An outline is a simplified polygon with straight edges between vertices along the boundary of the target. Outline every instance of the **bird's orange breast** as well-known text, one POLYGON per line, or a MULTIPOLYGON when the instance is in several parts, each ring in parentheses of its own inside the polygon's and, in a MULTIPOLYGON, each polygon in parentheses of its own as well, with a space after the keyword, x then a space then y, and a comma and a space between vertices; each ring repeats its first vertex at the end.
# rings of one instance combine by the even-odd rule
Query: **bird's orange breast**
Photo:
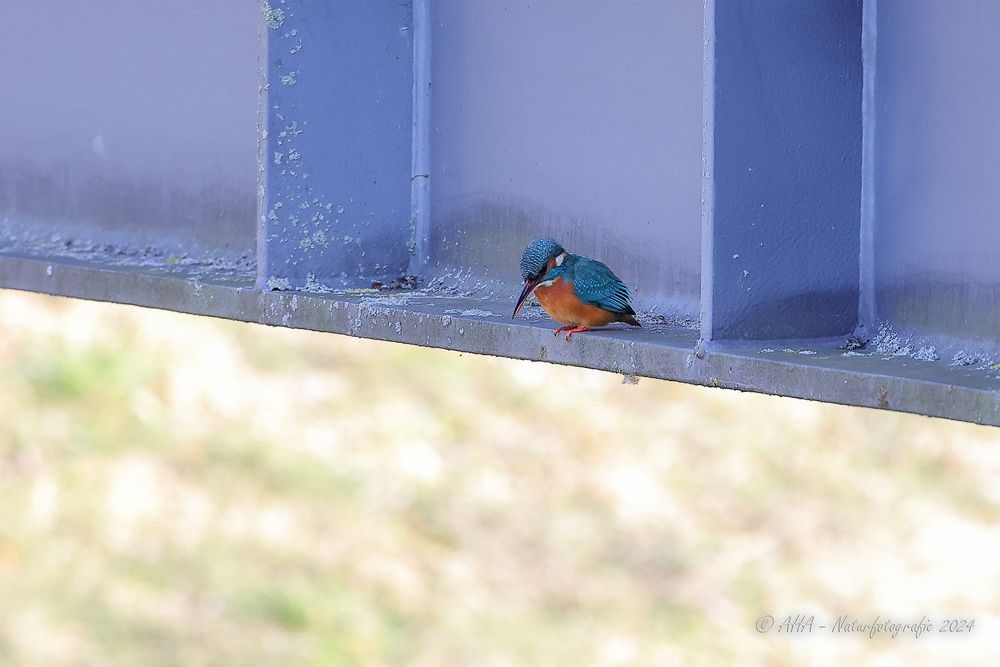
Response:
POLYGON ((554 320, 565 324, 582 325, 592 327, 604 326, 615 320, 615 314, 593 305, 581 301, 574 291, 571 283, 561 276, 555 279, 551 286, 540 286, 535 289, 535 294, 543 308, 554 320))

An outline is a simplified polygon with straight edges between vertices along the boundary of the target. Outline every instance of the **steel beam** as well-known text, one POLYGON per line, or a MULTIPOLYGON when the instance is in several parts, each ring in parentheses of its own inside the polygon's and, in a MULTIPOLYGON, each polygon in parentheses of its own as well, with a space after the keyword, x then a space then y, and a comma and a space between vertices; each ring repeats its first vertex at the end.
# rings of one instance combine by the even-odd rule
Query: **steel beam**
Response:
POLYGON ((93 6, 55 0, 5 0, 0 25, 0 286, 473 352, 578 365, 615 372, 1000 424, 1000 64, 1000 5, 984 0, 944 7, 929 0, 821 0, 805 3, 728 0, 669 2, 390 0, 350 1, 280 0, 256 8, 241 0, 207 3, 103 1, 93 6), (521 247, 540 233, 611 264, 632 287, 644 329, 612 329, 556 339, 537 305, 510 322, 521 247), (416 290, 371 289, 372 284, 411 286, 416 290))

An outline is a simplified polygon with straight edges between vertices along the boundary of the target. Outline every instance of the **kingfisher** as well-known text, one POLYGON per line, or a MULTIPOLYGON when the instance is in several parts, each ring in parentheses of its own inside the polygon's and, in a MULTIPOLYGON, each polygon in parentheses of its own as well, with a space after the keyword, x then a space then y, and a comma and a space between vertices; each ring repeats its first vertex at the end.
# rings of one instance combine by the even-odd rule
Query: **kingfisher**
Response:
POLYGON ((630 294, 627 286, 603 263, 581 255, 569 253, 555 240, 543 236, 530 242, 524 250, 520 265, 524 285, 512 316, 513 320, 527 298, 533 291, 544 310, 555 320, 564 324, 554 331, 554 336, 564 331, 568 342, 573 334, 618 321, 640 327, 630 303, 630 294))

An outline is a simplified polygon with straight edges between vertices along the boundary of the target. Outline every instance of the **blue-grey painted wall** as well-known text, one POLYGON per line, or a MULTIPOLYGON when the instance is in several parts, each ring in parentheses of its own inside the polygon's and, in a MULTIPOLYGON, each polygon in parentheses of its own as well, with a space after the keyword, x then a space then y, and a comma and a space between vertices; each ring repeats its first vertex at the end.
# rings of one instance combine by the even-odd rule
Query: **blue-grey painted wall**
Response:
POLYGON ((264 17, 267 58, 265 185, 262 279, 286 280, 289 287, 301 287, 311 282, 334 287, 369 283, 373 277, 397 277, 409 263, 412 112, 412 4, 394 0, 371 0, 367 2, 317 2, 313 0, 289 0, 270 9, 264 17))
POLYGON ((807 2, 778 2, 767 0, 719 0, 708 5, 714 19, 714 81, 705 82, 714 101, 714 159, 710 158, 708 194, 714 193, 709 240, 703 324, 704 338, 752 339, 827 336, 852 331, 858 310, 862 68, 861 55, 861 3, 838 0, 807 2))
POLYGON ((131 0, 102 0, 98 2, 3 0, 0 15, 0 231, 31 236, 58 234, 63 239, 175 247, 192 252, 244 253, 253 249, 256 200, 256 158, 254 148, 259 11, 254 1, 220 0, 209 2, 135 2, 131 0))
POLYGON ((468 275, 507 288, 520 280, 516 262, 526 242, 536 235, 552 235, 569 248, 607 261, 634 289, 638 304, 697 314, 699 300, 700 220, 702 1, 612 3, 543 1, 476 2, 433 0, 432 5, 431 208, 428 271, 468 275))
POLYGON ((947 3, 880 0, 877 5, 874 149, 874 284, 878 317, 903 333, 935 337, 958 348, 967 340, 975 348, 1000 352, 1000 1, 986 0, 947 3))

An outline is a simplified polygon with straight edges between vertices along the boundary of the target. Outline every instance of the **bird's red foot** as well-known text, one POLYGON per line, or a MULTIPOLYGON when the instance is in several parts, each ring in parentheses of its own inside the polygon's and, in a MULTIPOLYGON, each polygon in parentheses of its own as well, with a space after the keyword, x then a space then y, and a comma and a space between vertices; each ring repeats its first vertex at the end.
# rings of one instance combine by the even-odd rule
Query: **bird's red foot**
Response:
POLYGON ((580 325, 582 326, 576 326, 564 327, 567 331, 565 338, 566 341, 570 341, 572 335, 577 332, 588 331, 590 327, 580 325))
POLYGON ((560 333, 567 330, 572 329, 576 326, 574 325, 563 325, 554 330, 553 335, 556 336, 560 333))

